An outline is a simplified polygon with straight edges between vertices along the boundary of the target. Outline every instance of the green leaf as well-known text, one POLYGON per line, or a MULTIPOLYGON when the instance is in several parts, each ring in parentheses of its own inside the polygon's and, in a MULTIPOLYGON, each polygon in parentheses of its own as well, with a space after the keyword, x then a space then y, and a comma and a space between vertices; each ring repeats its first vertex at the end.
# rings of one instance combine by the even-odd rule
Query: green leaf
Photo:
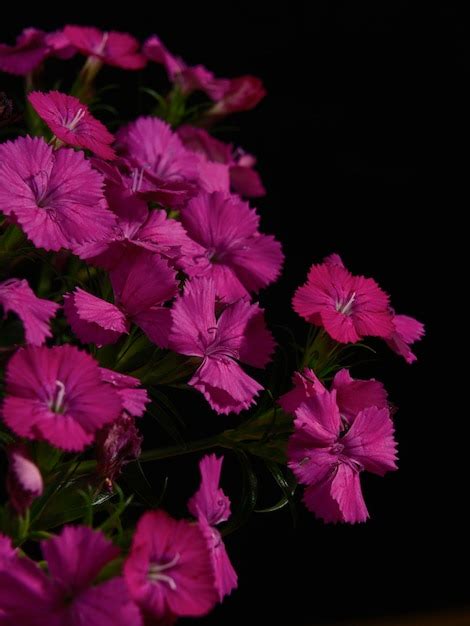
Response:
POLYGON ((258 491, 258 483, 256 475, 253 470, 251 462, 248 455, 242 450, 234 448, 232 449, 239 462, 242 473, 242 489, 239 507, 232 516, 228 524, 224 526, 221 532, 224 536, 229 534, 243 525, 250 517, 256 506, 258 491))
POLYGON ((297 486, 297 482, 293 474, 289 471, 288 477, 285 477, 280 466, 276 463, 270 461, 266 461, 266 466, 275 480, 284 495, 278 503, 271 507, 265 509, 255 510, 259 513, 265 513, 275 511, 281 509, 287 504, 289 505, 294 525, 295 526, 297 522, 297 509, 294 497, 295 491, 297 486))

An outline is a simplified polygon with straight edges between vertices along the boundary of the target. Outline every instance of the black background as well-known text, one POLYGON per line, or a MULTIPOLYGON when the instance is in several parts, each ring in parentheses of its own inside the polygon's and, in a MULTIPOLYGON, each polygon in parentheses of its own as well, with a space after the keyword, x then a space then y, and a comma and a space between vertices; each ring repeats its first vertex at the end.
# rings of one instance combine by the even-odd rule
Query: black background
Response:
POLYGON ((339 252, 352 272, 373 275, 392 296, 394 308, 426 322, 427 336, 417 348, 419 361, 411 366, 388 352, 374 371, 385 382, 398 409, 396 420, 400 451, 400 470, 383 478, 365 477, 364 489, 372 520, 360 526, 326 526, 302 509, 296 530, 286 509, 270 516, 254 515, 246 526, 226 540, 241 582, 238 591, 201 624, 321 624, 343 618, 351 625, 361 624, 361 617, 460 606, 467 602, 467 578, 460 568, 468 561, 468 541, 463 531, 468 490, 464 425, 469 416, 458 379, 457 355, 464 356, 463 342, 468 316, 468 280, 457 276, 464 266, 463 217, 467 209, 467 135, 469 59, 468 22, 448 2, 418 12, 399 0, 372 5, 288 2, 286 6, 253 2, 185 3, 120 4, 84 4, 69 13, 41 4, 41 13, 27 9, 0 22, 0 41, 10 41, 22 27, 32 25, 51 29, 68 22, 128 31, 142 38, 156 32, 170 49, 191 63, 202 63, 220 75, 258 74, 266 84, 268 96, 256 110, 234 118, 237 141, 259 157, 259 167, 269 195, 256 203, 263 216, 263 228, 282 240, 287 259, 282 280, 263 294, 272 326, 290 325, 300 338, 306 327, 289 309, 294 288, 304 280, 309 266, 330 252, 339 252))

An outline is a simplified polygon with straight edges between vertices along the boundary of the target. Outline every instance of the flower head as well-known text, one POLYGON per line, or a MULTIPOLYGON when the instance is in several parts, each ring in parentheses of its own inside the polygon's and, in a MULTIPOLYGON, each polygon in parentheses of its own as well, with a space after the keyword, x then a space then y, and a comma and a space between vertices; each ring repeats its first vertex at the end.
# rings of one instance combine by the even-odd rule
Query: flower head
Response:
POLYGON ((222 538, 215 526, 224 521, 228 520, 230 516, 230 500, 219 486, 223 457, 218 458, 213 454, 204 456, 200 462, 201 483, 199 489, 188 502, 188 509, 198 520, 208 542, 215 574, 215 579, 220 601, 237 586, 237 575, 230 561, 222 538))
POLYGON ((213 107, 208 111, 208 115, 217 116, 225 115, 236 112, 246 111, 255 107, 266 95, 266 91, 262 82, 258 77, 247 75, 227 80, 222 93, 213 107))
POLYGON ((360 472, 367 471, 381 475, 396 468, 396 444, 393 437, 394 428, 388 409, 375 406, 363 407, 357 414, 342 417, 337 400, 337 391, 320 388, 318 393, 313 392, 295 411, 294 432, 289 441, 288 448, 289 465, 301 484, 307 485, 304 495, 304 501, 308 509, 327 522, 363 522, 369 517, 360 486, 360 472))
POLYGON ((293 299, 293 309, 313 325, 323 326, 331 337, 340 343, 354 343, 366 336, 388 337, 393 332, 392 315, 389 308, 389 297, 377 284, 373 279, 352 275, 342 264, 336 254, 334 259, 327 259, 321 264, 311 266, 306 284, 298 288, 293 299))
POLYGON ((138 70, 145 66, 146 60, 144 56, 138 52, 139 46, 139 42, 129 34, 112 31, 108 32, 101 31, 97 28, 71 25, 64 27, 64 34, 72 45, 81 53, 85 55, 101 61, 102 63, 130 70, 138 70))
POLYGON ((26 446, 23 444, 19 443, 10 445, 7 450, 9 464, 6 485, 10 504, 17 513, 21 515, 29 508, 34 500, 42 495, 44 487, 42 476, 40 470, 31 458, 26 446))
POLYGON ((114 140, 113 136, 104 125, 90 114, 87 106, 83 104, 75 97, 56 91, 46 93, 40 92, 33 92, 28 95, 28 100, 41 118, 45 121, 56 137, 68 145, 89 150, 104 159, 112 159, 116 157, 110 145, 114 140))
POLYGON ((7 215, 13 215, 31 240, 36 246, 55 251, 62 247, 69 248, 75 244, 106 239, 110 237, 115 223, 115 216, 106 207, 106 203, 102 190, 102 176, 92 168, 82 153, 64 148, 55 152, 42 138, 21 137, 13 142, 9 141, 0 145, 0 210, 7 215))
POLYGON ((415 319, 405 315, 394 315, 393 320, 393 325, 394 329, 391 335, 385 339, 390 348, 405 359, 406 363, 412 364, 417 358, 409 346, 422 338, 425 332, 424 325, 415 319))
POLYGON ((271 335, 265 326, 263 312, 257 305, 241 300, 225 308, 217 319, 215 312, 216 291, 213 279, 197 278, 186 283, 184 292, 175 302, 172 308, 172 325, 169 340, 170 347, 178 353, 201 358, 200 365, 189 383, 201 392, 215 411, 226 414, 232 412, 238 413, 251 405, 262 387, 242 370, 237 361, 257 367, 264 367, 269 360, 274 348, 274 343, 271 335))
POLYGON ((141 626, 141 618, 138 610, 130 598, 123 577, 116 577, 98 584, 93 583, 104 567, 119 555, 119 551, 102 533, 83 526, 65 526, 59 535, 41 543, 43 555, 47 564, 48 575, 28 558, 19 556, 6 538, 0 537, 0 604, 7 624, 20 624, 24 626, 80 626, 84 624, 104 626, 141 626))
POLYGON ((6 44, 0 43, 0 70, 9 73, 24 76, 36 69, 46 57, 49 51, 44 32, 35 28, 25 28, 17 39, 15 45, 11 46, 6 44))
POLYGON ((51 336, 50 323, 51 318, 54 317, 59 307, 57 303, 43 299, 37 297, 29 286, 26 280, 10 279, 0 284, 0 304, 6 314, 13 311, 21 320, 24 327, 26 343, 37 346, 41 345, 45 342, 46 338, 51 336))
POLYGON ((130 553, 124 566, 124 576, 133 599, 141 609, 143 616, 149 620, 164 620, 175 617, 202 616, 208 613, 218 600, 210 554, 205 536, 199 526, 184 520, 176 520, 159 510, 145 513, 139 521, 134 535, 130 553))
POLYGON ((49 347, 29 347, 18 350, 9 361, 6 372, 6 395, 2 408, 2 417, 6 424, 19 436, 36 440, 44 440, 59 448, 69 451, 79 451, 92 442, 96 431, 117 418, 121 412, 122 406, 119 396, 111 386, 103 381, 98 365, 91 356, 71 345, 49 347))
POLYGON ((189 236, 205 250, 204 257, 200 257, 196 265, 185 269, 189 274, 195 276, 201 275, 211 277, 214 282, 217 295, 228 303, 257 291, 272 282, 278 277, 283 260, 283 256, 280 244, 271 236, 262 234, 258 231, 259 215, 238 197, 220 192, 215 192, 211 194, 202 193, 188 203, 186 208, 182 210, 182 222, 189 236))

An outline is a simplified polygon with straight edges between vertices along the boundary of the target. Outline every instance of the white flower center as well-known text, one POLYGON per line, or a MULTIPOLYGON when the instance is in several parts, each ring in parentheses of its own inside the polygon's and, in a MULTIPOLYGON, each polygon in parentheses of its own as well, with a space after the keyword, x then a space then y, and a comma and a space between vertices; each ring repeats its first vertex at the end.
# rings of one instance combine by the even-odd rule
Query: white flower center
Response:
POLYGON ((172 591, 176 590, 177 586, 173 578, 170 575, 163 573, 174 567, 178 562, 180 558, 180 554, 176 553, 172 560, 166 563, 161 564, 154 561, 150 563, 147 574, 147 579, 153 583, 166 583, 172 591))
POLYGON ((62 414, 65 410, 65 386, 63 382, 59 380, 55 380, 55 386, 56 384, 55 390, 50 399, 48 405, 52 412, 62 414))
POLYGON ((346 302, 343 300, 337 300, 335 304, 336 311, 337 311, 345 315, 349 315, 352 313, 352 309, 355 301, 356 296, 356 292, 353 292, 352 294, 346 302))
POLYGON ((62 122, 65 127, 70 130, 74 130, 81 120, 82 120, 86 113, 86 109, 80 108, 72 119, 73 120, 67 121, 67 119, 62 118, 62 122))

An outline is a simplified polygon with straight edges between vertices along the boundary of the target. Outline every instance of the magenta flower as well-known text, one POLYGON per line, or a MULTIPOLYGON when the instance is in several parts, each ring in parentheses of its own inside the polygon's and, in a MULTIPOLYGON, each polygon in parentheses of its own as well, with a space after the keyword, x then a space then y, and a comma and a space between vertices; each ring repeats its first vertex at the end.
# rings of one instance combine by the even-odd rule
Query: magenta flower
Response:
POLYGON ((21 137, 13 142, 9 141, 0 145, 0 211, 7 215, 13 215, 34 244, 38 247, 56 251, 62 247, 69 248, 75 244, 111 238, 116 216, 106 208, 106 203, 102 190, 102 176, 92 168, 82 153, 69 149, 61 149, 55 152, 42 138, 21 137))
POLYGON ((256 162, 255 158, 239 149, 234 151, 232 144, 226 144, 210 135, 205 129, 184 125, 177 129, 180 138, 185 146, 189 149, 202 155, 211 162, 226 164, 229 168, 230 184, 233 191, 245 197, 262 197, 266 192, 259 175, 254 168, 256 162))
POLYGON ((49 347, 32 347, 19 349, 9 361, 6 371, 6 395, 2 408, 2 417, 8 427, 21 437, 36 440, 44 440, 57 447, 67 451, 79 451, 92 442, 96 431, 117 418, 121 412, 122 405, 119 397, 112 386, 102 381, 101 373, 97 363, 91 356, 71 345, 49 347))
POLYGON ((231 513, 230 508, 230 500, 219 486, 223 457, 219 458, 212 454, 203 457, 200 462, 201 483, 199 489, 188 502, 188 509, 198 520, 208 541, 215 574, 215 579, 220 601, 233 590, 237 587, 237 575, 230 561, 221 535, 215 526, 229 519, 231 513))
POLYGON ((180 89, 184 94, 188 95, 194 91, 200 91, 204 92, 213 100, 217 100, 222 97, 230 82, 226 79, 217 79, 211 71, 201 65, 193 66, 189 66, 179 57, 174 56, 168 50, 157 36, 153 35, 144 43, 143 50, 144 55, 150 60, 156 63, 163 65, 171 81, 178 85, 180 89))
POLYGON ((33 92, 28 95, 28 100, 41 118, 45 121, 56 137, 66 144, 83 149, 88 149, 104 159, 110 160, 115 158, 115 154, 110 145, 114 140, 113 136, 104 125, 90 114, 87 106, 83 104, 75 97, 56 91, 46 93, 40 92, 33 92))
MULTIPOLYGON (((372 406, 379 408, 385 408, 389 406, 387 393, 382 383, 373 379, 367 380, 353 379, 347 369, 342 369, 335 374, 332 383, 331 388, 336 391, 336 401, 341 415, 344 420, 351 421, 362 410, 372 406)), ((326 389, 311 369, 305 369, 302 373, 296 372, 293 377, 294 388, 279 398, 279 403, 285 412, 293 414, 301 404, 318 394, 324 393, 326 389)))
POLYGON ((67 60, 73 57, 77 52, 77 50, 70 42, 62 29, 46 34, 45 39, 51 55, 59 58, 63 60, 67 60))
POLYGON ((139 48, 139 42, 129 34, 111 31, 109 32, 104 32, 92 27, 68 25, 64 29, 64 33, 71 45, 84 55, 100 61, 105 64, 114 66, 130 70, 138 70, 145 66, 146 60, 144 56, 138 52, 139 48))
POLYGON ((93 585, 95 580, 105 566, 119 555, 119 551, 102 533, 83 526, 65 526, 59 535, 40 544, 48 569, 48 575, 28 558, 19 556, 7 539, 0 536, 0 604, 6 624, 17 624, 23 626, 81 626, 85 624, 95 626, 142 626, 142 621, 138 609, 130 598, 123 577, 118 577, 93 585))
POLYGON ((366 336, 389 337, 393 331, 392 315, 389 308, 389 297, 377 284, 373 279, 360 276, 353 276, 341 263, 339 258, 336 254, 333 260, 329 258, 322 263, 311 267, 306 284, 298 288, 293 299, 293 308, 301 316, 314 325, 323 326, 329 335, 335 340, 342 343, 354 343, 366 336))
POLYGON ((405 361, 410 364, 416 360, 416 357, 409 346, 423 337, 425 332, 424 325, 415 319, 405 315, 394 315, 393 320, 394 329, 391 335, 385 339, 390 348, 398 354, 404 357, 405 361))
POLYGON ((262 82, 258 77, 247 75, 228 80, 224 86, 223 92, 214 106, 208 111, 208 115, 221 116, 236 112, 240 112, 249 110, 255 107, 266 95, 266 91, 262 82))
POLYGON ((308 509, 326 522, 342 521, 351 523, 362 522, 368 518, 368 513, 363 497, 360 484, 360 473, 365 470, 380 475, 396 468, 396 444, 393 437, 394 427, 387 408, 372 406, 362 409, 351 418, 339 409, 336 390, 328 391, 323 388, 317 393, 312 393, 295 411, 294 432, 289 441, 288 448, 289 466, 301 484, 307 485, 304 495, 304 501, 308 509))
POLYGON ((196 278, 186 283, 184 292, 175 302, 172 308, 172 325, 169 341, 170 348, 181 354, 199 357, 202 361, 189 383, 200 391, 215 411, 222 414, 237 413, 251 406, 262 387, 242 370, 237 361, 260 368, 264 367, 269 360, 274 348, 274 342, 271 335, 265 326, 263 312, 258 305, 242 300, 226 307, 217 319, 215 314, 216 292, 214 282, 207 278, 196 278))
POLYGON ((0 43, 0 71, 23 76, 27 75, 39 66, 48 54, 49 48, 46 42, 44 32, 35 28, 25 28, 18 37, 14 46, 10 46, 6 44, 0 43))
POLYGON ((123 410, 133 417, 141 417, 145 411, 146 406, 150 401, 146 390, 138 387, 140 387, 140 380, 134 377, 117 372, 104 368, 100 368, 101 379, 113 386, 121 401, 123 410))
POLYGON ((26 280, 10 279, 0 284, 0 305, 3 309, 5 315, 10 312, 14 313, 21 319, 24 328, 25 338, 27 344, 39 346, 45 342, 46 338, 51 336, 50 321, 55 315, 59 307, 56 303, 43 299, 37 297, 29 286, 26 280))
POLYGON ((9 466, 6 481, 6 487, 10 504, 19 515, 23 515, 30 506, 34 500, 42 495, 44 488, 42 476, 39 469, 32 459, 25 445, 20 443, 10 445, 7 449, 9 466))
POLYGON ((236 196, 215 192, 211 194, 202 193, 192 200, 181 214, 182 222, 189 236, 204 249, 205 254, 199 258, 197 263, 192 267, 185 268, 190 275, 197 276, 204 275, 212 278, 216 287, 217 295, 226 301, 231 302, 257 291, 275 280, 279 275, 283 257, 280 244, 273 237, 258 233, 259 218, 255 210, 236 196))
POLYGON ((141 328, 151 341, 162 347, 166 347, 171 323, 170 309, 163 307, 164 303, 173 298, 177 291, 176 274, 160 256, 146 251, 141 251, 116 268, 111 274, 115 300, 114 305, 78 288, 64 297, 64 312, 73 330, 83 343, 95 343, 100 346, 113 343, 123 334, 129 332, 130 324, 134 323, 141 328))
POLYGON ((217 600, 217 594, 210 554, 204 534, 198 525, 184 520, 175 520, 162 510, 145 513, 139 521, 134 535, 130 553, 124 566, 124 576, 132 598, 140 608, 146 623, 172 623, 176 617, 203 616, 213 608, 217 600))

